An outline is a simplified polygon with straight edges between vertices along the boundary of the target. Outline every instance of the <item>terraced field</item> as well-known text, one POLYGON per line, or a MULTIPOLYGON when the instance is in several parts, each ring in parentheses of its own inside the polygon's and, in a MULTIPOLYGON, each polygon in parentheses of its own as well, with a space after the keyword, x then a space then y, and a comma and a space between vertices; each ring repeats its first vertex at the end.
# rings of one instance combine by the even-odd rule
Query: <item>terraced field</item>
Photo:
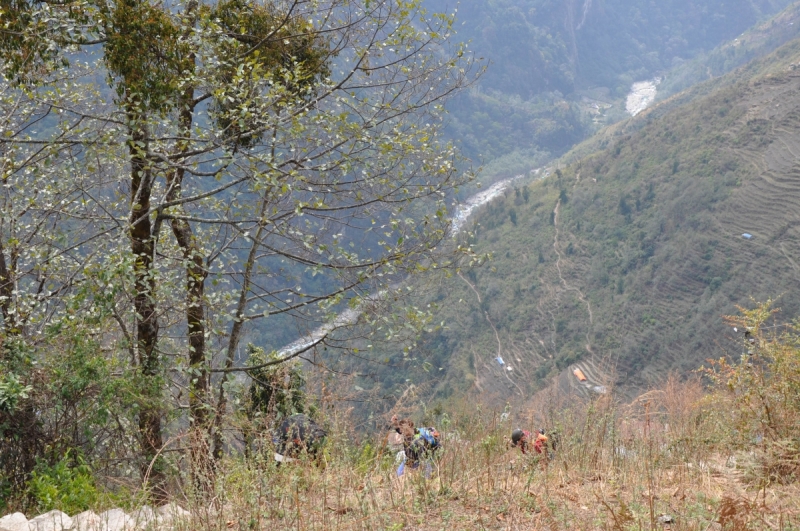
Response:
MULTIPOLYGON (((604 306, 602 323, 613 330, 612 339, 619 346, 609 349, 619 361, 618 370, 639 385, 662 378, 668 370, 688 371, 706 359, 738 348, 720 317, 735 312, 735 304, 748 305, 750 298, 779 297, 787 319, 798 312, 798 259, 800 255, 800 233, 797 229, 800 199, 800 97, 800 73, 791 68, 779 75, 730 87, 652 123, 625 142, 629 155, 616 161, 600 156, 607 168, 597 168, 596 177, 606 209, 617 199, 616 217, 621 217, 621 200, 627 196, 631 211, 622 225, 611 220, 605 222, 624 234, 615 248, 624 263, 605 262, 624 288, 615 301, 604 306), (648 256, 635 256, 636 247, 646 247, 648 256), (644 206, 643 190, 652 195, 651 204, 644 206), (691 133, 679 139, 676 130, 691 133)), ((604 297, 585 262, 574 261, 576 278, 587 278, 584 288, 599 298, 604 297)), ((614 239, 600 238, 594 242, 586 242, 587 258, 597 260, 602 245, 609 246, 614 239)), ((602 217, 602 211, 588 207, 586 214, 592 220, 602 217)))
POLYGON ((800 315, 800 67, 800 47, 795 41, 768 57, 717 82, 719 88, 665 112, 663 106, 637 116, 640 125, 609 141, 606 149, 561 168, 547 179, 529 183, 525 194, 511 190, 477 214, 473 240, 477 249, 495 255, 489 266, 465 273, 440 287, 431 298, 438 301, 449 327, 428 338, 421 350, 434 359, 447 358, 446 374, 437 380, 438 389, 445 395, 468 388, 499 400, 525 399, 555 380, 565 390, 577 391, 571 371, 577 362, 617 391, 633 393, 665 378, 670 371, 688 375, 708 358, 740 353, 741 341, 721 317, 755 301, 778 297, 778 324, 800 315), (493 360, 499 355, 507 362, 503 367, 493 360))

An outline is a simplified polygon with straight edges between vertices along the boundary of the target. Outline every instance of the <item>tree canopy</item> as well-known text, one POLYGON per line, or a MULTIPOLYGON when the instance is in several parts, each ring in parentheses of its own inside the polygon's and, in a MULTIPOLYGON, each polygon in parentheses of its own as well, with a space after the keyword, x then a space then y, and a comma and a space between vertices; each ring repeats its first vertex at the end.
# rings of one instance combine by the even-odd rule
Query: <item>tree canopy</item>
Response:
MULTIPOLYGON (((294 356, 326 343, 329 333, 346 322, 332 320, 336 311, 391 291, 408 274, 442 267, 441 243, 448 230, 445 194, 470 177, 457 171, 458 151, 440 139, 444 100, 473 81, 479 71, 465 46, 450 44, 452 16, 427 12, 417 1, 285 0, 160 3, 142 0, 2 3, 2 124, 0 152, 4 184, 0 233, 0 302, 4 348, 0 361, 18 386, 3 406, 4 419, 26 418, 44 431, 61 429, 50 411, 31 415, 45 395, 27 390, 53 349, 67 356, 70 348, 58 337, 84 338, 79 350, 108 372, 100 394, 113 382, 125 382, 128 421, 119 423, 119 431, 138 441, 139 453, 130 455, 157 494, 164 486, 163 451, 176 434, 165 426, 188 411, 193 466, 201 483, 224 450, 223 426, 236 371, 246 371, 250 361, 236 357, 243 336, 258 330, 277 342, 333 322, 294 356)), ((27 446, 12 424, 2 424, 4 443, 14 441, 21 458, 6 465, 3 479, 16 486, 31 473, 38 449, 27 446)), ((100 454, 108 450, 73 439, 64 445, 100 454)), ((469 248, 456 248, 456 255, 469 255, 469 248)))

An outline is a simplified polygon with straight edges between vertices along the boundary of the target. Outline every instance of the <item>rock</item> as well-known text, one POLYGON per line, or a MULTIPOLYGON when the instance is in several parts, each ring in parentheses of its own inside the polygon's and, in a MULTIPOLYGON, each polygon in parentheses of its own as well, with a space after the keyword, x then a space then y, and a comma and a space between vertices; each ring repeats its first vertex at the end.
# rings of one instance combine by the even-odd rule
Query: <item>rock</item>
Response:
POLYGON ((233 512, 233 505, 229 503, 222 505, 215 501, 210 503, 205 509, 203 513, 202 513, 205 518, 217 519, 218 520, 222 519, 229 515, 233 512))
POLYGON ((138 530, 148 531, 157 529, 161 521, 161 517, 149 506, 144 506, 132 512, 129 516, 132 527, 138 530))
POLYGON ((178 505, 173 502, 171 502, 156 509, 156 513, 160 518, 160 524, 165 530, 170 528, 180 521, 184 521, 190 519, 190 513, 178 505))
POLYGON ((665 514, 663 514, 658 517, 658 522, 662 524, 670 524, 674 523, 674 519, 669 515, 665 514))
POLYGON ((72 527, 70 531, 102 531, 102 522, 99 516, 93 511, 89 510, 78 514, 72 517, 72 527))
POLYGON ((67 514, 57 510, 54 510, 43 514, 29 521, 29 525, 30 531, 64 531, 69 530, 72 526, 72 520, 67 514))
POLYGON ((26 516, 22 513, 16 512, 0 518, 0 531, 29 531, 30 527, 26 516))
POLYGON ((133 523, 129 516, 121 509, 117 508, 106 511, 98 515, 100 522, 100 531, 129 531, 133 529, 133 523))

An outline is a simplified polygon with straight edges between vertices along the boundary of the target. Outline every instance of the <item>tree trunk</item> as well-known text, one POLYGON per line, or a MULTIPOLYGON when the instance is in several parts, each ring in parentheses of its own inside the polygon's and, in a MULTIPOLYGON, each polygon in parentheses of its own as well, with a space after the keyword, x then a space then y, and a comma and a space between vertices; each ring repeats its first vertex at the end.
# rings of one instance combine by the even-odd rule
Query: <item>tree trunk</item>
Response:
POLYGON ((158 324, 155 299, 155 283, 153 263, 155 245, 149 214, 153 177, 145 156, 147 135, 134 108, 137 103, 128 101, 128 117, 131 124, 129 147, 131 166, 131 207, 129 236, 134 260, 135 290, 134 299, 137 361, 141 379, 142 402, 139 415, 139 429, 144 460, 142 467, 142 472, 157 499, 165 498, 165 479, 162 461, 159 456, 163 446, 161 423, 161 396, 162 392, 160 359, 156 349, 158 338, 158 324))
MULTIPOLYGON (((17 325, 17 321, 16 316, 12 314, 12 301, 14 285, 14 280, 12 272, 8 269, 5 257, 5 250, 0 240, 0 310, 2 313, 4 324, 4 330, 7 335, 17 335, 20 331, 17 325)), ((3 356, 0 352, 0 360, 3 356)))
MULTIPOLYGON (((188 356, 190 377, 189 386, 189 406, 192 435, 191 440, 191 449, 196 483, 202 484, 204 489, 211 486, 207 483, 212 479, 210 448, 206 435, 209 430, 209 412, 210 404, 208 403, 209 373, 205 347, 205 314, 204 285, 206 274, 203 255, 190 226, 187 221, 172 219, 171 226, 175 237, 183 252, 186 271, 186 311, 189 351, 188 356)), ((175 188, 180 189, 180 178, 176 178, 175 188)), ((184 173, 178 169, 179 174, 184 173)))
MULTIPOLYGON (((209 397, 210 375, 205 348, 205 310, 204 285, 207 274, 202 251, 188 221, 172 218, 170 224, 176 240, 182 251, 186 276, 186 316, 189 352, 189 405, 191 428, 191 455, 195 484, 202 490, 209 490, 213 485, 213 473, 210 443, 206 434, 210 432, 209 397)), ((179 126, 183 139, 177 145, 177 153, 185 152, 188 148, 192 130, 194 106, 194 87, 188 86, 179 96, 179 126)), ((167 203, 180 198, 185 171, 181 166, 170 170, 167 176, 167 203)), ((187 26, 193 28, 197 2, 189 1, 184 14, 190 22, 187 26)), ((190 52, 185 59, 184 72, 195 71, 195 52, 190 52)))
MULTIPOLYGON (((269 191, 265 191, 261 208, 259 225, 253 240, 243 272, 243 279, 236 310, 235 318, 230 335, 225 363, 225 368, 229 369, 233 367, 235 353, 237 349, 241 335, 244 322, 243 317, 248 294, 250 289, 252 271, 255 265, 257 248, 264 229, 264 218, 267 212, 269 191)), ((214 459, 219 460, 222 456, 223 443, 222 438, 222 421, 227 405, 227 399, 224 387, 225 375, 224 373, 219 384, 218 398, 215 421, 213 428, 213 437, 214 459)), ((249 441, 246 446, 249 448, 249 441)))

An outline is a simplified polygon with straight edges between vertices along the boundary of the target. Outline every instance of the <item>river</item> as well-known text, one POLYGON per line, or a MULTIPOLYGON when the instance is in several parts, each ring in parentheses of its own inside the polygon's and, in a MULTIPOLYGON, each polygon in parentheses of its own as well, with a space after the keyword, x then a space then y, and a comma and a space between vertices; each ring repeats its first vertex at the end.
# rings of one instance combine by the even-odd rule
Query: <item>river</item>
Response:
MULTIPOLYGON (((303 351, 307 351, 323 341, 327 335, 337 328, 355 324, 363 310, 356 308, 350 308, 339 314, 334 320, 319 327, 315 330, 278 350, 278 357, 290 357, 303 351)), ((454 238, 462 229, 465 223, 475 209, 488 203, 500 195, 515 182, 522 179, 527 175, 519 175, 496 182, 488 188, 480 191, 471 196, 464 202, 456 206, 454 215, 451 220, 451 233, 454 238)), ((537 175, 543 170, 539 168, 529 172, 533 175, 537 175)), ((387 292, 383 291, 376 294, 373 298, 380 298, 387 292)))

